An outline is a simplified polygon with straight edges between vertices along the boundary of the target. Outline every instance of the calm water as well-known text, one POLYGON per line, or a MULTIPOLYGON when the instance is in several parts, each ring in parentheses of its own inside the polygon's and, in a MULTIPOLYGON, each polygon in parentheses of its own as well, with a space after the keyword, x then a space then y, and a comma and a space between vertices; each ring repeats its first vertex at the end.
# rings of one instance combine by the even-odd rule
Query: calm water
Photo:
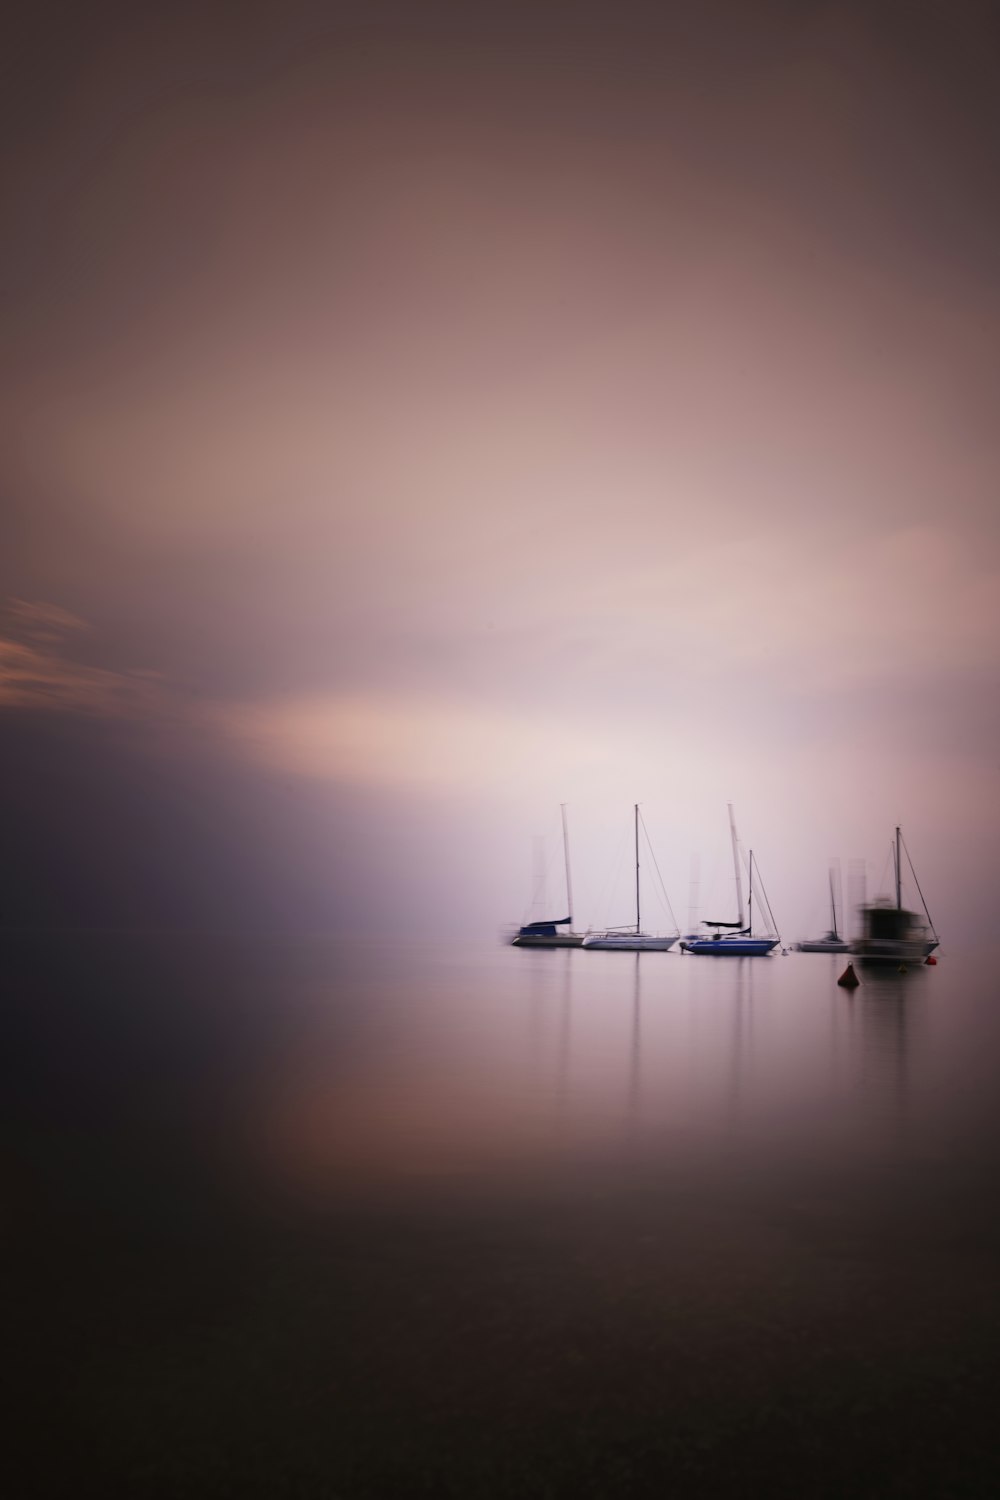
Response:
POLYGON ((853 995, 835 986, 844 960, 815 954, 748 960, 484 947, 357 947, 338 943, 89 936, 3 943, 4 1249, 11 1308, 5 1337, 19 1494, 76 1493, 82 1485, 148 1496, 981 1495, 1000 1489, 994 1432, 1000 1340, 1000 1003, 994 962, 946 953, 936 968, 864 978, 853 995))

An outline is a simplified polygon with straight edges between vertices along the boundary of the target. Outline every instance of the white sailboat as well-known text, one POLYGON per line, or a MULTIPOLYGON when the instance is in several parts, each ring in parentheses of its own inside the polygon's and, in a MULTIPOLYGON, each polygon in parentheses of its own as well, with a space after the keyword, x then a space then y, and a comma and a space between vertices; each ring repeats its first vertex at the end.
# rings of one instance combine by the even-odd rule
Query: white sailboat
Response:
MULTIPOLYGON (((754 895, 753 883, 754 867, 753 851, 749 850, 749 881, 746 922, 744 924, 742 886, 738 842, 732 806, 728 804, 737 899, 737 922, 705 920, 702 925, 714 930, 708 935, 689 935, 681 943, 681 949, 692 954, 739 957, 767 955, 781 941, 776 932, 763 937, 753 935, 753 917, 754 895)), ((766 911, 773 927, 773 918, 761 883, 760 888, 763 900, 758 896, 758 909, 766 911)))
POLYGON ((644 951, 667 951, 677 941, 679 930, 667 936, 642 932, 640 909, 640 842, 639 835, 640 821, 639 804, 634 805, 635 835, 635 890, 636 918, 634 927, 608 928, 599 932, 588 933, 583 940, 582 946, 588 949, 614 950, 639 952, 644 951))
POLYGON ((829 873, 829 885, 831 912, 831 927, 823 938, 804 940, 795 945, 796 950, 803 952, 840 953, 849 951, 849 943, 838 933, 836 908, 834 892, 833 869, 829 873))
POLYGON ((577 947, 583 944, 583 935, 572 932, 572 891, 566 804, 560 804, 561 813, 566 891, 568 914, 565 919, 544 919, 522 925, 512 940, 513 946, 530 947, 577 947), (569 928, 564 933, 558 930, 563 927, 569 928))

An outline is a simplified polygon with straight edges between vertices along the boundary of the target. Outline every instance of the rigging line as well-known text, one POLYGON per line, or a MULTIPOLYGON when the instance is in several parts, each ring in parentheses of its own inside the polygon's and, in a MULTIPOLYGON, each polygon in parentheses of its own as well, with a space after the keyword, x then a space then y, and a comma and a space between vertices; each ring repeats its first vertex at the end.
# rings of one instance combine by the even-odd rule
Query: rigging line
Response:
MULTIPOLYGON (((616 861, 605 881, 598 910, 602 918, 606 918, 615 891, 616 891, 626 848, 630 841, 630 831, 623 836, 620 844, 616 861)), ((604 930, 615 930, 605 919, 601 925, 604 930)))
POLYGON ((656 858, 655 853, 644 820, 640 811, 640 821, 654 869, 656 873, 662 895, 669 915, 675 929, 679 932, 679 926, 676 920, 656 858))
POLYGON ((543 909, 542 896, 547 890, 555 854, 551 846, 552 830, 551 825, 549 832, 541 836, 543 850, 548 848, 538 881, 532 893, 531 901, 524 920, 528 920, 536 908, 543 909))
POLYGON ((546 884, 546 871, 544 865, 539 869, 540 862, 536 858, 535 862, 536 878, 531 890, 529 904, 522 920, 526 922, 541 905, 541 894, 546 884))
MULTIPOLYGON (((717 887, 720 883, 720 868, 724 855, 724 848, 723 841, 719 838, 714 847, 712 857, 713 862, 707 888, 708 892, 707 903, 703 900, 701 909, 708 909, 714 906, 717 887)), ((728 885, 725 894, 728 901, 728 885)))
MULTIPOLYGON (((836 887, 840 902, 840 917, 842 926, 846 926, 846 913, 844 907, 843 884, 840 856, 831 859, 831 878, 836 875, 836 887)), ((834 898, 834 912, 836 915, 836 902, 834 898)))
MULTIPOLYGON (((755 865, 758 886, 760 893, 757 897, 758 906, 762 913, 766 911, 773 932, 778 933, 778 931, 760 872, 759 860, 755 865), (761 906, 761 895, 764 899, 761 906)), ((742 845, 742 841, 738 841, 739 850, 744 869, 749 874, 749 868, 745 850, 742 845)))
POLYGON ((883 895, 885 890, 885 881, 888 868, 893 858, 894 849, 891 841, 879 881, 878 890, 879 897, 883 895))
MULTIPOLYGON (((752 925, 752 913, 749 908, 752 897, 752 885, 749 885, 750 879, 749 863, 746 850, 741 839, 737 834, 737 852, 745 874, 747 875, 748 883, 747 908, 747 925, 752 925)), ((758 909, 760 904, 758 899, 758 909)), ((742 918, 742 908, 740 914, 742 918)))
POLYGON ((901 840, 913 878, 915 884, 928 921, 935 936, 937 936, 935 927, 917 878, 915 869, 904 837, 901 834, 901 840))
POLYGON ((690 860, 690 870, 688 916, 687 928, 689 932, 693 932, 697 924, 697 913, 699 909, 700 883, 700 857, 696 852, 692 852, 690 860))
POLYGON ((758 883, 771 926, 771 930, 778 936, 780 942, 780 934, 777 927, 763 881, 760 873, 759 862, 756 867, 758 883))

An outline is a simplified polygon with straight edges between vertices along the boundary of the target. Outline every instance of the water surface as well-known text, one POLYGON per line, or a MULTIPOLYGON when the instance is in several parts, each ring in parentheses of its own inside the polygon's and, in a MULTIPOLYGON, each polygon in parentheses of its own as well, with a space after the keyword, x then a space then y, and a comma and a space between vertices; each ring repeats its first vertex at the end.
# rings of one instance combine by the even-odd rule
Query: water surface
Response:
POLYGON ((992 961, 945 953, 936 968, 866 975, 855 993, 836 987, 843 958, 800 954, 747 960, 441 944, 371 946, 318 940, 79 935, 7 939, 2 950, 8 1285, 15 1289, 10 1353, 20 1493, 75 1493, 82 1473, 106 1490, 148 1495, 553 1496, 660 1494, 975 1495, 996 1492, 993 1386, 1000 1329, 1000 1020, 992 961))

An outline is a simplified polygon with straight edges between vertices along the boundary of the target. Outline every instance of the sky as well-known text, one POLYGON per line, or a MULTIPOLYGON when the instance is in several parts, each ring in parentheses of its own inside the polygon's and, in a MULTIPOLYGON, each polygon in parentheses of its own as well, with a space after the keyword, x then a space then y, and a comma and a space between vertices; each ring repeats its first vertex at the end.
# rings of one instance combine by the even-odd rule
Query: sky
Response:
POLYGON ((529 913, 537 835, 556 847, 560 802, 569 805, 579 925, 629 919, 628 888, 613 881, 638 800, 682 924, 696 858, 702 902, 727 902, 727 802, 760 863, 783 936, 823 929, 828 860, 866 860, 871 895, 900 822, 939 930, 961 943, 987 930, 997 906, 1000 427, 997 423, 1000 231, 993 17, 986 3, 687 5, 211 5, 93 7, 35 6, 12 23, 3 96, 0 395, 0 744, 5 832, 0 915, 10 926, 134 926, 492 934, 529 913))

